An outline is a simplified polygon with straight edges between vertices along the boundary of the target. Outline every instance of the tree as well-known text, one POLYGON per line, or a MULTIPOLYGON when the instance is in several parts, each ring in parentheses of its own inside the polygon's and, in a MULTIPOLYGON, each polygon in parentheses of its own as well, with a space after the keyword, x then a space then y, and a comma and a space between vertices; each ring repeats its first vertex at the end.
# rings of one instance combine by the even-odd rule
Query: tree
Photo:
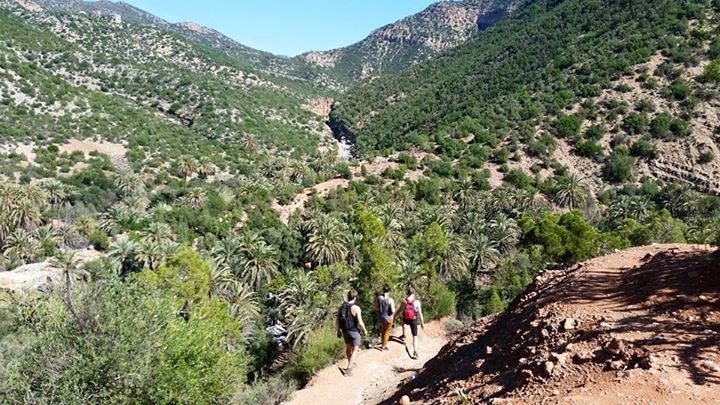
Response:
POLYGON ((469 247, 471 267, 474 273, 483 273, 489 268, 497 263, 500 257, 500 253, 496 247, 496 244, 484 234, 479 234, 471 242, 469 247))
POLYGON ((183 177, 186 182, 194 175, 197 170, 197 163, 194 159, 188 158, 182 158, 178 164, 178 168, 180 173, 183 177))
POLYGON ((307 255, 310 260, 323 265, 328 265, 343 260, 348 252, 346 245, 347 241, 346 237, 347 231, 337 219, 326 215, 315 218, 310 225, 310 230, 306 246, 307 255))
POLYGON ((556 194, 556 202, 562 207, 571 210, 583 207, 587 202, 588 198, 590 197, 589 190, 581 177, 575 174, 572 174, 559 182, 556 194))
POLYGON ((489 294, 485 302, 483 313, 484 315, 488 315, 501 312, 505 309, 505 304, 500 297, 496 289, 492 289, 489 294))
POLYGON ((204 205, 206 201, 206 194, 205 190, 199 187, 196 187, 189 190, 184 199, 186 204, 190 209, 197 210, 201 209, 204 205))
POLYGON ((123 195, 128 196, 133 196, 138 195, 145 191, 145 185, 144 180, 142 176, 136 173, 130 171, 126 171, 121 173, 116 177, 115 184, 118 189, 123 195))
POLYGON ((269 245, 256 233, 246 233, 241 240, 239 266, 240 278, 246 283, 257 289, 264 283, 270 281, 277 272, 278 262, 278 255, 277 251, 274 247, 269 245))
POLYGON ((625 182, 632 179, 635 160, 629 153, 626 147, 619 147, 611 154, 603 170, 606 179, 612 182, 619 183, 625 182))

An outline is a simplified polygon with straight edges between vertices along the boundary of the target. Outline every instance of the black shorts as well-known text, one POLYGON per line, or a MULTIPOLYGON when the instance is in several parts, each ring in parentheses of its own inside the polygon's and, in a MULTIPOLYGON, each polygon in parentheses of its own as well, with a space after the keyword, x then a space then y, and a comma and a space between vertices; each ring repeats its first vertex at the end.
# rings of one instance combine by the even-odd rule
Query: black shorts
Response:
POLYGON ((412 336, 417 336, 418 334, 418 320, 416 319, 414 320, 404 320, 404 324, 410 326, 412 336))

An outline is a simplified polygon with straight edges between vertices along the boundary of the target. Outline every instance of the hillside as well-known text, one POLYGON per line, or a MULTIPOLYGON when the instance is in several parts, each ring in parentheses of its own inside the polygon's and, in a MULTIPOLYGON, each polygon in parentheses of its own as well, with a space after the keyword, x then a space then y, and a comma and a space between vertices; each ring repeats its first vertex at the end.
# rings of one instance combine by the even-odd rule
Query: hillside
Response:
MULTIPOLYGON (((198 146, 192 152, 198 158, 210 150, 216 158, 215 165, 228 173, 247 172, 249 158, 256 160, 268 155, 317 156, 319 147, 334 148, 321 117, 310 111, 314 100, 334 93, 309 81, 280 76, 251 68, 251 63, 237 55, 232 57, 200 42, 191 41, 164 28, 162 23, 144 24, 114 20, 94 13, 70 13, 48 14, 41 10, 29 11, 27 2, 4 1, 0 10, 2 22, 0 29, 5 40, 0 49, 2 56, 0 91, 2 95, 3 126, 9 139, 16 144, 47 146, 50 139, 61 144, 73 138, 108 140, 129 146, 128 158, 133 167, 151 169, 182 155, 176 145, 191 144, 198 146)), ((156 20, 138 11, 136 19, 156 20)), ((122 3, 108 3, 120 8, 122 3)))
POLYGON ((415 147, 445 155, 448 159, 466 158, 472 148, 462 147, 465 140, 505 172, 514 168, 546 178, 552 167, 565 166, 597 186, 640 179, 647 176, 688 183, 702 190, 720 192, 717 135, 717 62, 712 62, 718 55, 717 10, 705 2, 639 1, 584 2, 571 0, 533 2, 459 47, 430 62, 423 63, 399 75, 392 75, 355 87, 338 102, 331 116, 336 133, 356 140, 360 154, 384 153, 415 147))
POLYGON ((717 386, 720 382, 720 352, 717 347, 720 330, 720 279, 716 270, 718 255, 705 246, 679 245, 654 245, 619 252, 583 263, 566 270, 544 272, 502 315, 480 321, 446 345, 438 356, 427 362, 417 376, 383 404, 396 404, 402 395, 409 395, 413 403, 451 404, 462 403, 522 404, 548 401, 559 404, 595 403, 710 403, 715 401, 717 386))
POLYGON ((441 53, 458 45, 500 20, 515 9, 521 1, 516 0, 464 0, 460 1, 441 1, 430 6, 421 12, 375 30, 366 39, 347 47, 326 51, 305 53, 296 58, 317 66, 328 69, 340 76, 352 80, 360 80, 400 71, 417 63, 433 58, 441 53))

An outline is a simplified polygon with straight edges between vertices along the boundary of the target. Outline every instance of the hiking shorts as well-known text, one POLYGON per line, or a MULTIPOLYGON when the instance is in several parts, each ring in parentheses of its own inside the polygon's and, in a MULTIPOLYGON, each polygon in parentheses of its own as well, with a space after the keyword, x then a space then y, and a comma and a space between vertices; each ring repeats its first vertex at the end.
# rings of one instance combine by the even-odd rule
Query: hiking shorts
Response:
POLYGON ((360 331, 345 331, 344 330, 343 335, 344 340, 347 345, 351 345, 355 347, 360 347, 361 343, 361 336, 359 332, 360 331))
POLYGON ((412 336, 417 336, 418 334, 418 320, 416 319, 414 320, 404 320, 404 324, 409 326, 411 330, 412 336))

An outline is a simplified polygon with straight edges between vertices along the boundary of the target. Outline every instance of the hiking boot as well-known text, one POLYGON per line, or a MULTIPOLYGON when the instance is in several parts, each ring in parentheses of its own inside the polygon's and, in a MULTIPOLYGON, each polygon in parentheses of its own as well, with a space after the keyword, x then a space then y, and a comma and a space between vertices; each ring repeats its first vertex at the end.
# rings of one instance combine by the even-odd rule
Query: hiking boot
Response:
POLYGON ((389 347, 382 347, 381 350, 385 352, 386 352, 390 351, 389 347))
POLYGON ((344 376, 347 377, 352 377, 353 373, 353 368, 347 368, 345 371, 344 376))
POLYGON ((415 360, 419 359, 418 358, 418 356, 417 352, 414 352, 412 356, 410 357, 415 360))

